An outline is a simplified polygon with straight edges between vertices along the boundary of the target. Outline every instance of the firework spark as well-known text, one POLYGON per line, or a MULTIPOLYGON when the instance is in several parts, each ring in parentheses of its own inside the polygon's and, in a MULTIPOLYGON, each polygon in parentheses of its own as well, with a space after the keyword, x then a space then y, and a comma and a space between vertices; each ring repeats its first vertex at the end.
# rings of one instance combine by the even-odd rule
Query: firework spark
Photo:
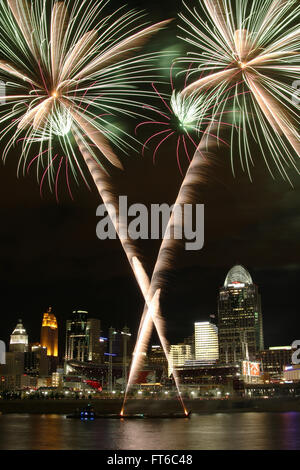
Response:
POLYGON ((211 118, 210 113, 206 110, 209 105, 207 98, 200 97, 198 93, 193 93, 185 97, 178 91, 174 88, 173 70, 173 66, 170 71, 170 78, 171 94, 166 96, 160 93, 156 84, 152 83, 152 87, 160 101, 161 108, 145 105, 142 107, 152 111, 158 118, 142 122, 136 126, 136 133, 141 128, 145 126, 151 127, 154 126, 157 128, 144 143, 142 151, 143 156, 151 141, 158 140, 153 152, 153 162, 155 165, 158 152, 169 139, 175 139, 176 153, 178 167, 183 177, 183 173, 181 159, 183 153, 185 159, 190 163, 193 155, 197 147, 197 141, 199 134, 203 132, 201 128, 207 126, 211 118))
POLYGON ((214 113, 220 117, 225 109, 228 113, 227 99, 229 95, 228 86, 234 87, 234 99, 231 107, 233 123, 237 125, 232 128, 232 140, 237 135, 243 168, 250 172, 250 165, 253 161, 249 136, 253 136, 258 143, 269 169, 272 173, 268 155, 271 154, 273 161, 281 175, 288 179, 286 167, 292 166, 298 171, 295 156, 300 157, 299 111, 293 103, 292 97, 295 91, 292 85, 294 81, 300 79, 300 31, 299 24, 300 6, 298 0, 202 0, 200 4, 201 12, 191 8, 184 4, 188 14, 179 14, 184 23, 180 27, 184 34, 180 36, 190 45, 201 50, 190 54, 184 60, 196 64, 190 73, 199 77, 182 91, 184 97, 198 91, 207 91, 215 101, 214 113))
POLYGON ((108 1, 94 2, 90 0, 61 1, 47 0, 4 0, 0 6, 0 49, 2 58, 0 62, 0 75, 7 84, 6 103, 1 103, 0 112, 1 138, 9 140, 3 152, 4 160, 13 145, 22 142, 20 154, 25 172, 30 153, 37 147, 36 157, 28 163, 36 162, 38 175, 48 168, 48 179, 50 184, 56 180, 54 165, 57 153, 63 155, 66 167, 76 177, 77 172, 84 178, 81 159, 76 155, 75 139, 79 139, 98 163, 97 149, 114 166, 122 168, 121 162, 111 147, 110 142, 125 151, 129 148, 122 131, 106 121, 106 116, 117 113, 133 116, 140 105, 136 97, 149 95, 135 86, 150 79, 151 66, 156 54, 137 54, 139 49, 158 31, 169 23, 166 21, 147 27, 141 21, 143 15, 133 10, 121 14, 120 9, 108 16, 103 13, 108 1))

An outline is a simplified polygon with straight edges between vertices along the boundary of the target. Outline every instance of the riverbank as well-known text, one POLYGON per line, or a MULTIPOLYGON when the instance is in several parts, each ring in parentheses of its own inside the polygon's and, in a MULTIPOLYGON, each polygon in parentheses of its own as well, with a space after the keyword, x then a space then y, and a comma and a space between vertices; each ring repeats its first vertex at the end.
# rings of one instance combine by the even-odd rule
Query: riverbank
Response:
MULTIPOLYGON (((122 400, 118 399, 97 399, 89 401, 85 400, 54 400, 50 399, 46 400, 35 400, 25 399, 23 400, 0 400, 0 410, 3 414, 12 413, 39 414, 66 414, 73 413, 77 408, 81 408, 92 402, 96 413, 119 413, 122 405, 122 400)), ((186 408, 194 413, 241 412, 279 412, 300 411, 300 398, 272 398, 264 399, 259 398, 255 399, 243 399, 239 400, 221 399, 203 399, 185 400, 186 408)), ((174 399, 155 400, 151 399, 129 399, 126 409, 127 413, 172 413, 181 411, 180 403, 174 399)))

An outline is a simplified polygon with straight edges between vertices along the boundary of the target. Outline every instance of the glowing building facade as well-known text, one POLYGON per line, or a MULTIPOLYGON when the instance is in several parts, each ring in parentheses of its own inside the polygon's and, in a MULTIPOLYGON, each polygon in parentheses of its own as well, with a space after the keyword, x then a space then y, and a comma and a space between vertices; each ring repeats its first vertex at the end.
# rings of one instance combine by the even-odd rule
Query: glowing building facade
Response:
POLYGON ((212 364, 216 362, 219 357, 218 334, 218 330, 217 326, 212 323, 208 322, 198 322, 194 324, 195 332, 195 361, 205 364, 212 364))
POLYGON ((72 316, 66 323, 66 351, 65 356, 66 360, 75 360, 81 362, 88 362, 88 347, 87 324, 87 319, 88 311, 77 311, 73 311, 72 316))
POLYGON ((224 364, 239 362, 245 360, 255 360, 259 352, 264 349, 263 331, 263 327, 261 307, 261 299, 257 286, 253 283, 250 273, 242 266, 236 265, 229 271, 225 280, 224 286, 220 289, 218 301, 218 321, 219 343, 219 361, 224 364))
POLYGON ((190 360, 192 359, 191 346, 186 344, 179 344, 175 345, 171 345, 170 349, 169 358, 169 375, 171 375, 174 368, 177 368, 184 365, 186 361, 190 360))
POLYGON ((10 342, 9 351, 12 352, 21 352, 23 353, 28 351, 28 336, 21 319, 19 319, 17 324, 16 327, 12 333, 10 337, 10 342))
POLYGON ((88 311, 75 310, 72 314, 71 318, 66 322, 66 340, 65 359, 68 361, 72 360, 82 362, 86 362, 101 363, 103 357, 103 353, 100 341, 101 325, 100 320, 95 318, 88 318, 88 311))
POLYGON ((283 373, 284 368, 292 364, 292 355, 294 351, 291 346, 278 346, 276 347, 269 347, 269 349, 264 350, 260 352, 258 359, 261 361, 263 373, 268 374, 272 377, 281 377, 283 373))
POLYGON ((47 356, 58 357, 58 327, 57 320, 55 316, 52 311, 51 306, 46 313, 44 313, 42 322, 41 333, 41 339, 40 341, 42 348, 47 348, 47 356))
POLYGON ((103 353, 100 341, 101 329, 101 324, 100 319, 94 318, 88 318, 87 322, 87 326, 88 346, 88 361, 100 364, 103 358, 103 353))

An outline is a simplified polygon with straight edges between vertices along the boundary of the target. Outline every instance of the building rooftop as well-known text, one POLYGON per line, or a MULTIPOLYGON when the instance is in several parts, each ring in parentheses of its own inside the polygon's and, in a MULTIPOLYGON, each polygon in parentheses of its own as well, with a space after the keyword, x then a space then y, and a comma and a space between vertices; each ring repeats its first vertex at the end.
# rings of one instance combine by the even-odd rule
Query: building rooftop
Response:
POLYGON ((231 285, 232 284, 238 283, 243 284, 253 284, 252 278, 249 272, 241 265, 234 265, 229 271, 227 275, 225 280, 224 285, 225 288, 231 285))

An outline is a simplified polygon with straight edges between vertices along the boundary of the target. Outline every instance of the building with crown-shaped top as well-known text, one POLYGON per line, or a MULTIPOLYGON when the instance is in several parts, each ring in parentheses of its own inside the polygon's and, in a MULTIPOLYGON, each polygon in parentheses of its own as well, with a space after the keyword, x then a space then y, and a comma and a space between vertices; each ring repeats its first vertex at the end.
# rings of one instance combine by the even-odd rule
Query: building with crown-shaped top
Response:
POLYGON ((220 288, 218 300, 218 323, 219 345, 219 361, 224 364, 227 363, 235 363, 245 360, 255 360, 259 352, 264 349, 263 331, 263 327, 261 305, 261 298, 257 287, 253 282, 251 275, 242 265, 235 265, 230 270, 227 275, 223 286, 220 288))
POLYGON ((22 322, 22 319, 19 319, 17 324, 15 328, 10 337, 10 341, 9 350, 11 352, 21 352, 23 353, 28 351, 28 336, 22 322))
POLYGON ((57 320, 53 312, 51 306, 46 313, 44 313, 42 322, 41 333, 41 338, 40 342, 42 347, 47 349, 47 356, 58 357, 58 327, 57 320))

